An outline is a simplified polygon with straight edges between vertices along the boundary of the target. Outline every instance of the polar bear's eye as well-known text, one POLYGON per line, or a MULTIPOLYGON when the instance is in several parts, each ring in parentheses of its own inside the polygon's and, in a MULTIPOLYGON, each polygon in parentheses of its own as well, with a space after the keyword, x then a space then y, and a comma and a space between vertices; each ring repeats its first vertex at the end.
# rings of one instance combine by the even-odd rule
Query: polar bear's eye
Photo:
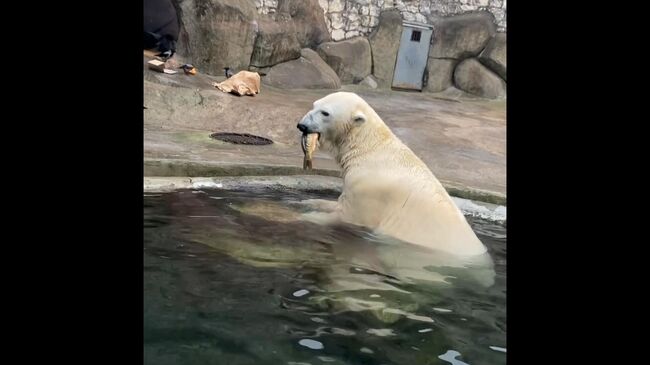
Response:
POLYGON ((329 116, 329 113, 324 111, 321 111, 321 114, 324 116, 329 116))

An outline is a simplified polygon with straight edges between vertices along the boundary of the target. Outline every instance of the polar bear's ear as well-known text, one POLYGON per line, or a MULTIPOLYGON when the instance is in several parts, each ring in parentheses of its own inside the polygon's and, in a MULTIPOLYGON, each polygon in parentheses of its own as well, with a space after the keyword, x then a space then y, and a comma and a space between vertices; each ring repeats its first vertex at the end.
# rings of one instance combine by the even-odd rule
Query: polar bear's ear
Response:
POLYGON ((365 122, 366 121, 366 117, 365 114, 360 111, 358 111, 354 113, 352 119, 355 123, 359 123, 360 124, 365 122))

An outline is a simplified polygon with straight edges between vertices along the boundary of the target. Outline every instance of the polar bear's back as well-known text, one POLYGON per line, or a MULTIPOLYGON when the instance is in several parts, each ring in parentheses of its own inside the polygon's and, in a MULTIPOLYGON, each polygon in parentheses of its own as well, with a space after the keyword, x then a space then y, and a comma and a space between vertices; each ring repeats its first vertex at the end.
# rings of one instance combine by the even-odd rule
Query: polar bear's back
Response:
POLYGON ((352 223, 375 228, 379 232, 413 243, 431 248, 462 255, 474 255, 483 253, 487 250, 477 237, 458 208, 439 181, 430 170, 411 150, 396 139, 396 141, 368 155, 361 164, 349 169, 345 177, 344 190, 340 200, 344 219, 352 223))

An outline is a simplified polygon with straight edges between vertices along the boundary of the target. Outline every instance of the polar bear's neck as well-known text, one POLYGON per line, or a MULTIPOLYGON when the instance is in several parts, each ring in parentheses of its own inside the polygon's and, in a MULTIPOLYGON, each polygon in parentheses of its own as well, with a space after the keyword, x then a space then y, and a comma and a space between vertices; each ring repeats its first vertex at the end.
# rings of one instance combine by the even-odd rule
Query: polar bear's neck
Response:
POLYGON ((376 123, 376 124, 364 126, 359 128, 350 128, 339 135, 340 137, 332 141, 331 148, 332 154, 342 170, 344 178, 350 169, 357 165, 358 162, 367 160, 369 155, 376 151, 382 146, 393 143, 399 143, 396 136, 391 132, 389 128, 382 123, 376 123))

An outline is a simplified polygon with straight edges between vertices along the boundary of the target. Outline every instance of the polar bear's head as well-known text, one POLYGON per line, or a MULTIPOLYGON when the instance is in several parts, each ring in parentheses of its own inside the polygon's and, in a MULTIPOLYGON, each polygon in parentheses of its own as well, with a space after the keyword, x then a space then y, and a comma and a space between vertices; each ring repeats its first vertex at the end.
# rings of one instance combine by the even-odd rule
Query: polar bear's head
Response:
POLYGON ((304 134, 313 133, 320 133, 319 139, 323 140, 333 146, 341 146, 341 144, 353 139, 363 130, 372 130, 379 126, 382 129, 388 129, 370 106, 360 97, 354 93, 346 92, 337 92, 326 96, 314 102, 313 107, 302 119, 296 127, 304 134))

